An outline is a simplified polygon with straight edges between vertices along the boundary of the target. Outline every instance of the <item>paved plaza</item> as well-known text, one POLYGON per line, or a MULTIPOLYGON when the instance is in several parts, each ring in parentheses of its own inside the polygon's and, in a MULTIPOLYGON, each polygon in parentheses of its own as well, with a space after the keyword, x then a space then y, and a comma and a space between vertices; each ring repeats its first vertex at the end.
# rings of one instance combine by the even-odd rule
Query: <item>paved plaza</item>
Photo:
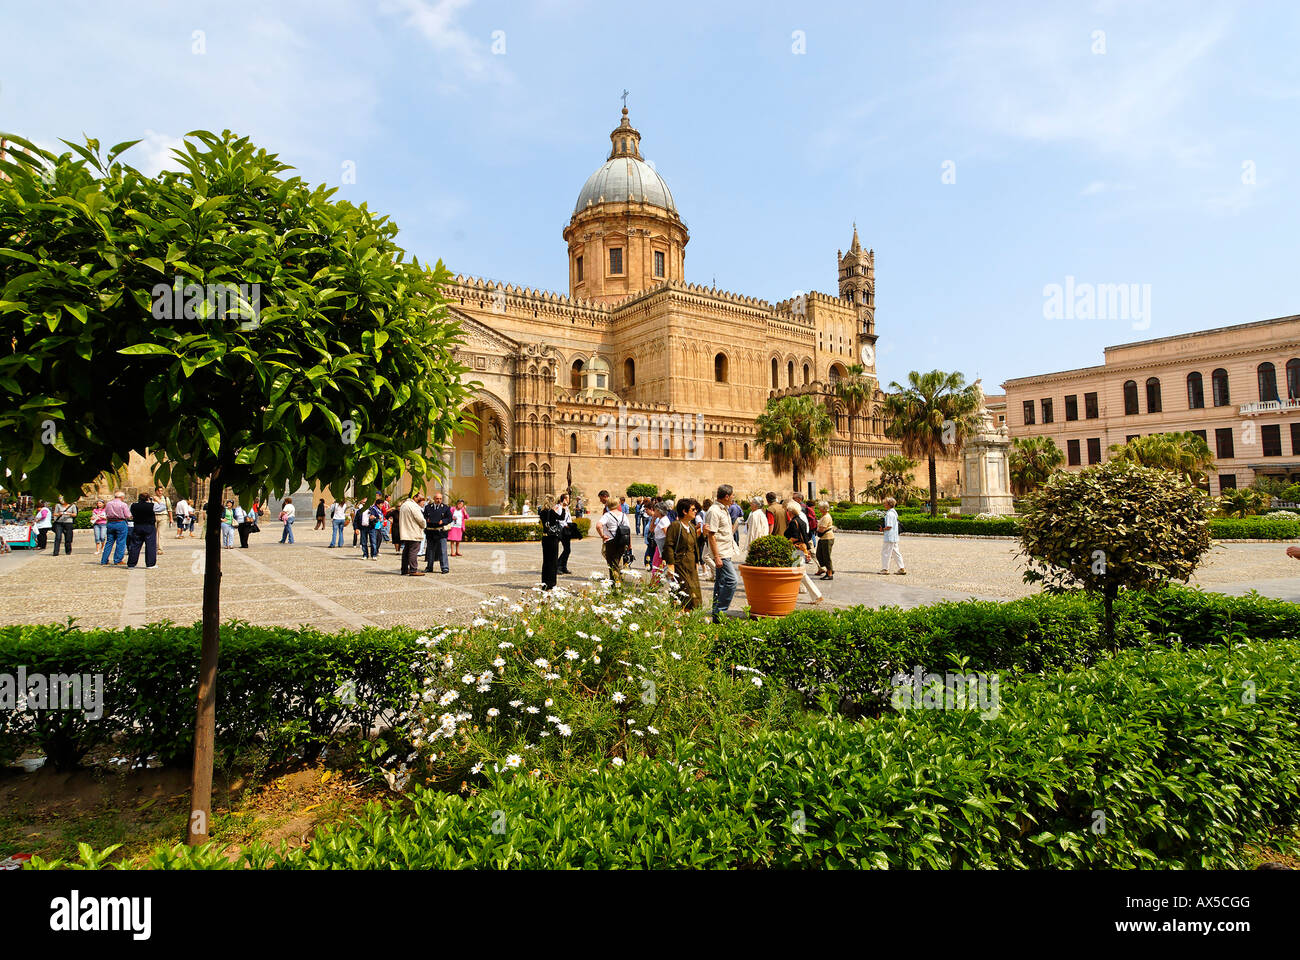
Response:
MULTIPOLYGON (((329 531, 299 530, 296 545, 280 545, 277 524, 268 524, 247 549, 223 550, 222 616, 264 625, 311 625, 323 630, 404 624, 419 626, 472 620, 480 601, 496 595, 517 596, 539 584, 541 544, 462 544, 462 558, 452 560, 450 574, 403 579, 393 547, 387 544, 377 562, 361 559, 359 548, 328 548, 329 531)), ((188 624, 201 618, 202 544, 198 538, 178 540, 166 530, 157 568, 101 566, 88 531, 78 531, 72 556, 16 551, 0 558, 0 624, 57 622, 73 616, 81 627, 118 627, 167 620, 188 624)), ((1011 599, 1037 591, 1023 583, 1015 540, 904 536, 902 545, 909 576, 879 576, 880 535, 872 533, 839 533, 835 547, 836 579, 830 583, 816 582, 826 596, 824 606, 914 606, 953 598, 1011 599)), ((1217 543, 1192 582, 1210 590, 1238 595, 1252 590, 1300 603, 1300 562, 1285 556, 1286 544, 1274 543, 1217 543)), ((595 537, 574 543, 570 576, 559 581, 576 585, 604 569, 595 537)), ((743 582, 731 609, 740 610, 745 604, 743 582)), ((707 599, 712 584, 702 584, 707 599)), ((810 605, 801 594, 800 609, 810 605)))

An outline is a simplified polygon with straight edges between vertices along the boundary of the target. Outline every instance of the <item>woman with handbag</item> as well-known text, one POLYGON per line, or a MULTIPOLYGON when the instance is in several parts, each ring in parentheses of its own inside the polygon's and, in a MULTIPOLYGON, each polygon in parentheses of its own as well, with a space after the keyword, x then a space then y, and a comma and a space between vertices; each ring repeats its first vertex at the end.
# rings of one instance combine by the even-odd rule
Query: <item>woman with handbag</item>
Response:
POLYGON ((551 496, 547 495, 542 499, 538 515, 541 523, 542 535, 541 543, 542 547, 542 589, 548 591, 554 588, 557 578, 559 545, 563 528, 560 521, 561 515, 554 508, 554 502, 551 496))
POLYGON ((569 575, 568 562, 571 551, 571 543, 576 527, 569 506, 569 493, 563 493, 558 499, 555 507, 562 528, 560 535, 561 552, 558 559, 558 573, 569 575))
POLYGON ((699 503, 693 499, 683 498, 676 503, 676 518, 665 531, 663 556, 665 573, 681 601, 684 610, 696 609, 702 605, 700 585, 696 556, 696 528, 695 519, 699 510, 699 503))
MULTIPOLYGON (((809 561, 810 554, 808 546, 810 538, 809 526, 798 501, 791 499, 785 502, 787 522, 784 536, 791 541, 795 548, 793 568, 800 569, 809 561)), ((807 590, 814 604, 822 602, 823 596, 806 572, 803 572, 800 586, 807 590)))

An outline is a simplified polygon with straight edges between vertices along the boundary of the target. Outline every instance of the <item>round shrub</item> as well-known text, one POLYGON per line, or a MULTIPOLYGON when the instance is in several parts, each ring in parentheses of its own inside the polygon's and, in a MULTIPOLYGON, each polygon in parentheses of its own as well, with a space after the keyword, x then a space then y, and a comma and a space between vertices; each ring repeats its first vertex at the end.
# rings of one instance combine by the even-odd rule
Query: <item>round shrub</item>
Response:
POLYGON ((750 566, 763 567, 790 567, 794 561, 794 548, 790 541, 778 535, 768 535, 759 538, 750 544, 745 563, 750 566))

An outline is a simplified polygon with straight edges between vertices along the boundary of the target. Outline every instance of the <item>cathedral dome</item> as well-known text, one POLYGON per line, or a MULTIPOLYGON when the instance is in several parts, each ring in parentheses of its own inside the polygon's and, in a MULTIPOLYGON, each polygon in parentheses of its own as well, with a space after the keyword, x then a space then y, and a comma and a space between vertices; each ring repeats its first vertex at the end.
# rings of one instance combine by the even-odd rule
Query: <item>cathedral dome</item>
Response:
POLYGON ((643 202, 677 212, 672 195, 664 179, 645 161, 631 157, 617 157, 607 161, 588 178, 579 195, 574 211, 575 215, 591 204, 628 201, 643 202))
POLYGON ((673 197, 665 181, 642 156, 639 149, 640 133, 630 126, 626 106, 622 112, 621 123, 610 133, 611 149, 607 161, 588 178, 581 191, 574 209, 575 216, 589 206, 605 202, 641 202, 660 207, 677 214, 673 197))

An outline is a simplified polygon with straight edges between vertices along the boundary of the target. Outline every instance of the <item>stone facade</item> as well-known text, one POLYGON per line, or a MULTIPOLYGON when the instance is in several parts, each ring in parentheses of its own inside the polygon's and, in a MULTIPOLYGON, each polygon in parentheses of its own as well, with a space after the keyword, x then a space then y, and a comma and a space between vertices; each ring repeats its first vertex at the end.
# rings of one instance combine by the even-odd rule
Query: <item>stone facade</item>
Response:
POLYGON ((1296 315, 1105 348, 1103 365, 1009 380, 1004 384, 1008 421, 1013 437, 1047 435, 1066 453, 1069 470, 1109 459, 1109 446, 1125 443, 1130 437, 1162 432, 1191 431, 1202 433, 1216 459, 1211 489, 1217 494, 1224 486, 1248 486, 1257 474, 1300 480, 1300 315, 1296 315))

